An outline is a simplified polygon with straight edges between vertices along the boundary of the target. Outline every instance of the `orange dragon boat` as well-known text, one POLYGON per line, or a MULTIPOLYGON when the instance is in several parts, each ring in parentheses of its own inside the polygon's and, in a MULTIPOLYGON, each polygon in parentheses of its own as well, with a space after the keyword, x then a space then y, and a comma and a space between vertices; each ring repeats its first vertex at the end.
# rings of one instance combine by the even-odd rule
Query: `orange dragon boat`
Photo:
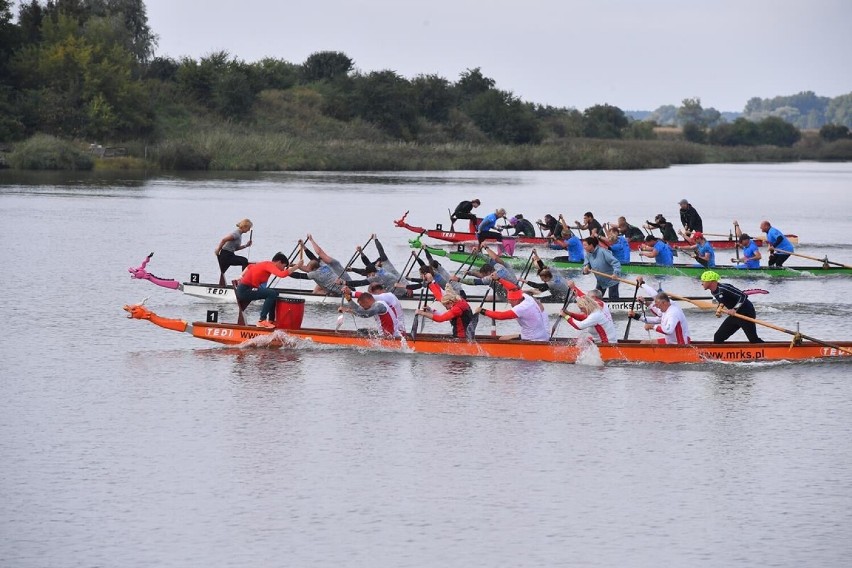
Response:
POLYGON ((637 363, 699 363, 711 361, 734 362, 791 361, 834 359, 852 360, 852 342, 816 343, 797 337, 791 342, 739 343, 724 343, 696 342, 689 345, 665 345, 632 341, 596 345, 589 342, 558 338, 548 342, 506 341, 490 336, 478 336, 475 341, 458 340, 447 336, 421 333, 402 339, 390 339, 359 331, 342 331, 301 327, 304 306, 291 301, 278 306, 275 329, 207 321, 188 322, 160 316, 140 304, 124 306, 129 318, 149 321, 162 328, 191 334, 195 337, 230 346, 257 345, 280 347, 296 347, 314 344, 366 350, 468 357, 485 357, 531 361, 574 363, 581 361, 637 363))

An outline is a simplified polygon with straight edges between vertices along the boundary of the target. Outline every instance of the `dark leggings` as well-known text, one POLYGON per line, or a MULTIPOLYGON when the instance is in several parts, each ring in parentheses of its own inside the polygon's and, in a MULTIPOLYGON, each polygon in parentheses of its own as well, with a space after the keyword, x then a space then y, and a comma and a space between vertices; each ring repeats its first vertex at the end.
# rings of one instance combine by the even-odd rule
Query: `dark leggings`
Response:
POLYGON ((791 255, 778 253, 774 252, 770 254, 768 261, 768 266, 774 266, 781 267, 784 263, 791 255))
POLYGON ((275 303, 278 296, 278 291, 272 288, 264 287, 255 289, 243 284, 239 284, 235 291, 237 298, 242 302, 250 302, 259 299, 264 299, 260 315, 260 320, 268 319, 273 322, 275 318, 275 303))
MULTIPOLYGON (((618 283, 614 283, 611 287, 608 288, 609 292, 609 298, 612 300, 619 300, 620 298, 618 283)), ((606 294, 606 290, 599 284, 596 288, 602 293, 602 297, 606 294)))
POLYGON ((451 220, 454 221, 460 219, 467 219, 473 222, 476 222, 477 218, 476 214, 472 213, 455 213, 451 215, 451 220))
POLYGON ((487 239, 494 239, 498 241, 502 242, 503 238, 502 234, 494 231, 489 230, 477 233, 477 239, 480 244, 487 239))
MULTIPOLYGON (((734 334, 737 330, 742 329, 750 343, 760 343, 765 342, 758 336, 755 323, 738 318, 734 316, 728 316, 722 323, 714 335, 714 343, 723 343, 734 334)), ((737 313, 754 319, 756 315, 755 309, 753 305, 750 301, 746 301, 740 308, 737 313)))
POLYGON ((247 258, 237 255, 233 252, 226 249, 222 249, 217 257, 221 273, 224 274, 230 266, 240 266, 243 271, 248 266, 249 262, 247 258))

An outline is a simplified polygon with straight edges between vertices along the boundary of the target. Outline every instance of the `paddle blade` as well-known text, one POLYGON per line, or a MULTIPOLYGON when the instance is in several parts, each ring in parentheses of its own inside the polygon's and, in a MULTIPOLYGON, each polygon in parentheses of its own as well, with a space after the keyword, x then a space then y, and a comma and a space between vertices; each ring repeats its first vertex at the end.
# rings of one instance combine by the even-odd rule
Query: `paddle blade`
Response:
POLYGON ((413 323, 410 334, 412 338, 412 339, 416 339, 417 334, 418 330, 418 325, 420 316, 419 314, 415 314, 413 323))
POLYGON ((747 290, 743 290, 743 293, 747 295, 765 294, 769 294, 769 291, 762 289, 745 289, 747 290))
POLYGON ((480 314, 473 314, 469 322, 467 327, 467 331, 468 337, 475 337, 476 333, 475 333, 478 325, 479 319, 480 314))
POLYGON ((340 314, 337 319, 336 324, 336 328, 334 330, 339 331, 344 321, 344 315, 340 314))

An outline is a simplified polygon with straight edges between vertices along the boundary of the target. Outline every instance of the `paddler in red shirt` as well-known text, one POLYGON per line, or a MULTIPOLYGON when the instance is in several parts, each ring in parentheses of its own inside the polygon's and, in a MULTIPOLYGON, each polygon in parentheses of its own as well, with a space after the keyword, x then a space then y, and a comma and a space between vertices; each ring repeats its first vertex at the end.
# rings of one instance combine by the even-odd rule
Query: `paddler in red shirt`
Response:
POLYGON ((267 328, 274 328, 274 308, 278 294, 277 290, 263 286, 273 274, 281 279, 290 276, 289 261, 284 253, 278 252, 273 256, 271 261, 263 261, 249 265, 242 274, 235 291, 238 301, 249 302, 259 299, 265 299, 261 310, 260 317, 257 326, 267 328))

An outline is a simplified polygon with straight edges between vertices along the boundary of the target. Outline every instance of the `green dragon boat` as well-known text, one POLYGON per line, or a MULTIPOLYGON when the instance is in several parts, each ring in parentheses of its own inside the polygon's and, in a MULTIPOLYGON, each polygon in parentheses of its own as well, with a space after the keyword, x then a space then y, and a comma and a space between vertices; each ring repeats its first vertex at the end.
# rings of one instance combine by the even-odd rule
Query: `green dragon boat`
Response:
MULTIPOLYGON (((717 266, 710 268, 724 278, 731 279, 790 278, 800 278, 834 276, 852 276, 852 268, 841 266, 829 266, 824 264, 815 266, 802 266, 762 267, 755 269, 738 268, 734 266, 717 266)), ((622 274, 628 275, 657 276, 682 276, 697 279, 707 268, 701 266, 678 264, 671 266, 662 266, 651 263, 631 263, 622 266, 622 274)), ((428 246, 424 247, 434 257, 444 257, 456 262, 480 266, 488 260, 488 256, 478 253, 471 260, 470 253, 459 250, 453 251, 428 246)), ((569 262, 565 256, 543 260, 549 267, 569 271, 574 270, 580 273, 583 265, 581 262, 569 262)), ((529 257, 504 256, 500 257, 506 265, 516 269, 523 269, 529 257)), ((420 248, 420 241, 415 239, 410 242, 412 248, 420 248)))

